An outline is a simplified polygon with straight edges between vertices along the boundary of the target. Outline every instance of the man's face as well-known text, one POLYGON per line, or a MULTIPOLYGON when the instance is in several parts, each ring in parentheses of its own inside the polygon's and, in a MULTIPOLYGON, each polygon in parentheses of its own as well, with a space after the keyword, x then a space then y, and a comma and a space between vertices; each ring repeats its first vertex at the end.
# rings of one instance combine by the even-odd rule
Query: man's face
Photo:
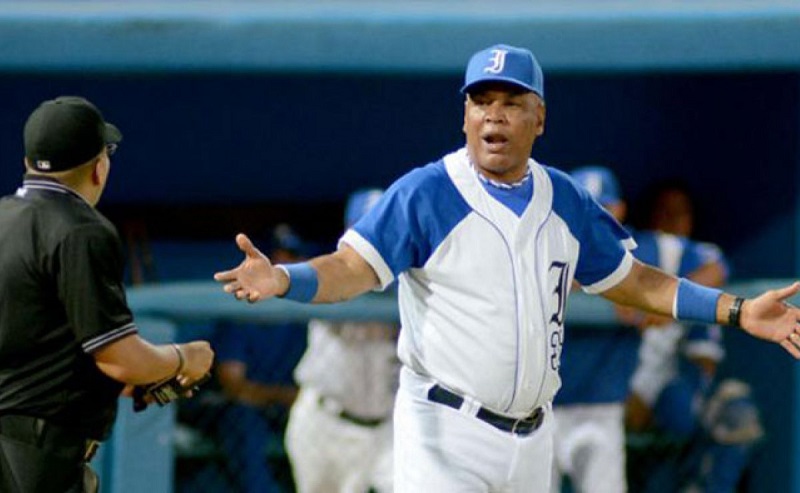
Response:
POLYGON ((656 198, 652 216, 652 228, 669 233, 682 236, 691 236, 693 229, 693 210, 690 197, 680 190, 665 190, 656 198))
POLYGON ((543 101, 534 93, 503 82, 483 84, 469 93, 465 102, 465 112, 463 130, 466 135, 469 154, 474 164, 489 177, 503 181, 515 181, 524 176, 534 141, 544 130, 545 109, 543 101))

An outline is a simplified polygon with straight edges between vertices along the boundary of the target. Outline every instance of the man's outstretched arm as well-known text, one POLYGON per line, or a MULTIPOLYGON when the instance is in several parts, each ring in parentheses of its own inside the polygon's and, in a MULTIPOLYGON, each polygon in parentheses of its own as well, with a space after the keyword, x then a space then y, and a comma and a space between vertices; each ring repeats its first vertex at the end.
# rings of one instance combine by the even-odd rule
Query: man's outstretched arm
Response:
POLYGON ((335 252, 317 257, 307 262, 285 265, 275 265, 261 252, 252 243, 246 235, 238 234, 235 242, 246 257, 236 268, 216 273, 213 279, 222 283, 224 291, 232 294, 238 299, 253 302, 277 296, 299 301, 319 303, 333 303, 353 298, 378 286, 378 278, 371 266, 352 248, 345 243, 335 252))
POLYGON ((800 360, 800 310, 785 301, 800 292, 800 281, 783 288, 764 292, 756 298, 745 299, 711 288, 706 288, 685 279, 679 279, 660 270, 635 260, 629 273, 624 280, 601 295, 613 302, 638 308, 650 312, 682 320, 738 326, 753 336, 779 344, 795 358, 800 360))

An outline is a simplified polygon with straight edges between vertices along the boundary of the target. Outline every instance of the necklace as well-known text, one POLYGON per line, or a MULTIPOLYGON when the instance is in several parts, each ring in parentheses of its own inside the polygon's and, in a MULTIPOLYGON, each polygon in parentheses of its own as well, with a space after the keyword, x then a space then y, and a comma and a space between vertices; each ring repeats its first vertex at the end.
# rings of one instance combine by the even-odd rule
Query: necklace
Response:
POLYGON ((526 184, 527 181, 531 179, 532 173, 530 167, 528 167, 525 175, 518 181, 510 183, 506 183, 491 179, 485 176, 470 162, 473 170, 481 181, 496 188, 508 190, 518 188, 526 184))

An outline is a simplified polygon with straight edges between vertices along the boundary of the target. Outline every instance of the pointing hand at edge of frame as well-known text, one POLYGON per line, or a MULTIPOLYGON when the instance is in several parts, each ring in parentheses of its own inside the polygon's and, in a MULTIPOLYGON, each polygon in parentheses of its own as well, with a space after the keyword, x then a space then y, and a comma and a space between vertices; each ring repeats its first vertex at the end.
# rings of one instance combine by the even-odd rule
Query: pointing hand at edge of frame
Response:
POLYGON ((800 282, 796 282, 783 288, 767 291, 755 298, 746 300, 742 308, 741 327, 750 334, 759 338, 774 342, 780 345, 796 359, 800 359, 800 309, 784 301, 800 292, 800 282))

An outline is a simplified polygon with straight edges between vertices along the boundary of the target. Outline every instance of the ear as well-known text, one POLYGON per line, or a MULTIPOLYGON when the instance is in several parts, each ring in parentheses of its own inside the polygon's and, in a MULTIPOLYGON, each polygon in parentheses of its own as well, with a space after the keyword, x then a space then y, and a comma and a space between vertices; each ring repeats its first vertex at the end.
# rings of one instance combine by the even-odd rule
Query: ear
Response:
POLYGON ((465 135, 467 132, 467 123, 468 105, 469 101, 468 100, 468 96, 467 96, 464 102, 464 111, 462 127, 462 131, 465 135))
POLYGON ((622 223, 626 220, 627 216, 627 202, 621 200, 610 206, 606 208, 618 222, 622 223))
POLYGON ((546 107, 544 102, 540 101, 536 108, 537 117, 536 136, 539 137, 543 134, 545 129, 546 107))
POLYGON ((93 185, 103 185, 108 174, 108 168, 107 161, 99 158, 94 162, 92 169, 91 177, 93 185))

